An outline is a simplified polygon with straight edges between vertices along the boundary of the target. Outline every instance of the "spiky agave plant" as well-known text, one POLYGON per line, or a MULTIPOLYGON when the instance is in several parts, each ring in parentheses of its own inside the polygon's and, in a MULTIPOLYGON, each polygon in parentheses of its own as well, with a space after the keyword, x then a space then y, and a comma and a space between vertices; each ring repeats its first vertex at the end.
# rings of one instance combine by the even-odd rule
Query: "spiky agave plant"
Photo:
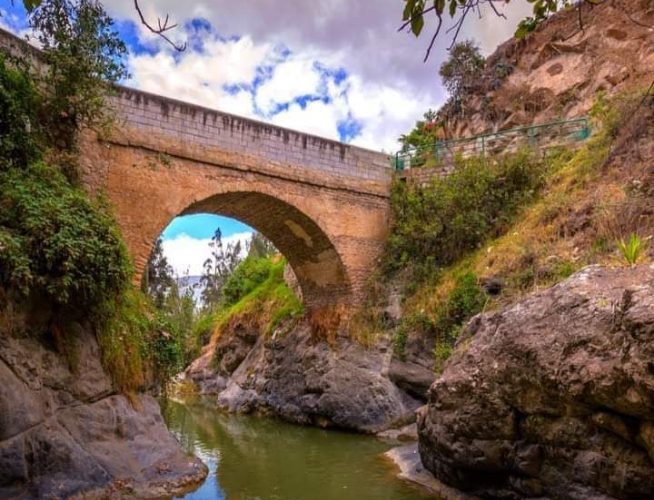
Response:
POLYGON ((642 257, 646 250, 647 243, 635 233, 632 233, 626 242, 622 237, 617 243, 618 249, 621 255, 630 266, 635 266, 642 257))

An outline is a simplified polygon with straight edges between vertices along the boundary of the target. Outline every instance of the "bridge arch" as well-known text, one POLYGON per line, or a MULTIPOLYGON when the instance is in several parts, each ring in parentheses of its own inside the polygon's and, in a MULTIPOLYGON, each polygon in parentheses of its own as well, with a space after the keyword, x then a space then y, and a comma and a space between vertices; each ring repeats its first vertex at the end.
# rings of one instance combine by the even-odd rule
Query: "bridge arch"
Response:
POLYGON ((305 304, 310 307, 330 304, 347 300, 351 295, 351 284, 341 256, 328 235, 314 220, 294 205, 275 196, 255 191, 229 191, 208 196, 203 199, 193 202, 182 210, 178 216, 205 213, 230 217, 248 224, 269 239, 286 259, 293 270, 300 286, 305 304))
POLYGON ((388 155, 270 125, 131 89, 119 88, 109 103, 115 113, 115 125, 101 134, 86 130, 80 137, 80 162, 83 185, 92 192, 103 192, 111 204, 140 278, 147 263, 153 244, 169 222, 178 215, 203 212, 216 213, 243 220, 269 238, 288 259, 296 274, 307 306, 358 302, 364 297, 367 279, 376 266, 389 231, 392 172, 388 155))

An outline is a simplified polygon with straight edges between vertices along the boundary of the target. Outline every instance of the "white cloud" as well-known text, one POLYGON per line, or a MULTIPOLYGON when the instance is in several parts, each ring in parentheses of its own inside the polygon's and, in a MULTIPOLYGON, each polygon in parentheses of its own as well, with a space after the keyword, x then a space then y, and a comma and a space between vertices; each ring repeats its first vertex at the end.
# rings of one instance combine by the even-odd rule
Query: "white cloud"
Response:
POLYGON ((251 82, 255 77, 257 68, 261 65, 272 48, 267 44, 255 46, 250 38, 244 37, 238 40, 221 41, 207 37, 202 54, 189 49, 181 54, 175 54, 168 50, 163 50, 155 54, 143 53, 137 55, 131 54, 128 60, 128 67, 133 79, 128 84, 144 90, 206 106, 219 108, 224 111, 253 116, 251 97, 246 93, 231 94, 224 89, 224 85, 236 85, 251 82))
POLYGON ((275 66, 272 78, 261 85, 256 91, 256 102, 258 107, 266 113, 270 112, 274 107, 275 103, 284 103, 292 101, 295 97, 315 93, 320 84, 320 76, 313 66, 314 59, 306 54, 295 56, 288 60, 280 63, 275 66))
MULTIPOLYGON (((174 238, 162 241, 163 252, 174 272, 180 277, 185 275, 194 276, 202 275, 203 271, 203 263, 211 256, 210 239, 199 239, 193 238, 183 233, 174 238)), ((251 239, 252 233, 248 232, 238 233, 222 239, 223 245, 226 246, 231 243, 241 242, 243 256, 245 256, 246 243, 251 239)))
POLYGON ((343 116, 334 104, 326 104, 320 101, 308 103, 304 109, 298 104, 293 104, 285 111, 279 113, 272 118, 271 122, 279 126, 300 130, 307 133, 331 139, 338 140, 337 121, 343 116))
MULTIPOLYGON (((397 136, 408 131, 427 108, 437 108, 445 97, 437 75, 437 68, 447 56, 450 35, 443 34, 429 62, 423 64, 422 59, 432 26, 428 22, 423 36, 417 39, 405 33, 397 33, 401 15, 401 5, 382 0, 351 2, 343 0, 254 0, 243 2, 224 0, 188 0, 182 3, 169 0, 144 3, 146 18, 156 21, 157 15, 169 14, 180 26, 172 35, 176 40, 203 41, 201 50, 195 50, 192 43, 186 52, 175 54, 163 42, 138 25, 143 42, 161 49, 157 55, 143 54, 130 57, 130 69, 135 79, 129 84, 151 91, 250 117, 262 119, 262 115, 275 124, 331 138, 338 139, 338 123, 352 119, 360 128, 360 134, 352 140, 353 144, 389 151, 397 149, 397 136), (343 68, 349 77, 343 82, 325 81, 313 65, 316 61, 331 69, 343 68), (188 31, 184 27, 190 20, 203 17, 213 25, 195 26, 188 31), (325 99, 299 104, 293 100, 302 95, 320 96, 325 99), (279 55, 279 47, 288 47, 290 54, 279 55), (256 72, 264 67, 268 72, 256 72), (246 89, 236 93, 238 87, 246 89)), ((488 11, 481 19, 471 16, 459 38, 473 37, 480 43, 485 54, 491 52, 495 45, 511 35, 518 20, 528 13, 530 6, 525 0, 515 0, 503 8, 509 19, 500 19, 488 11)), ((137 20, 131 0, 116 0, 107 5, 111 14, 123 19, 137 20)))

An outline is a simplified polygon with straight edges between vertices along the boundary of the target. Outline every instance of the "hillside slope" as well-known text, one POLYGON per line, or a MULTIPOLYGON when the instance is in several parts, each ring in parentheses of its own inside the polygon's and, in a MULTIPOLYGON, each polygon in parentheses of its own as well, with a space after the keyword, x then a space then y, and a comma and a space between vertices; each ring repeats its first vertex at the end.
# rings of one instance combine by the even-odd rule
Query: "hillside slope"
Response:
MULTIPOLYGON (((549 156, 544 187, 500 232, 489 238, 407 294, 403 311, 408 333, 407 344, 435 336, 436 363, 442 373, 430 388, 428 405, 419 412, 420 455, 425 466, 441 481, 485 498, 648 498, 654 489, 651 479, 654 468, 651 433, 654 378, 650 365, 652 340, 651 265, 654 225, 654 97, 651 85, 654 78, 654 7, 651 2, 605 2, 593 9, 584 8, 584 30, 579 32, 576 12, 565 12, 553 17, 524 41, 508 41, 488 60, 487 75, 498 62, 510 60, 514 71, 494 89, 472 98, 449 123, 460 134, 590 114, 594 135, 578 149, 555 151, 549 156), (487 297, 484 304, 444 337, 435 330, 462 276, 474 276, 487 297)), ((433 187, 413 187, 410 196, 429 192, 433 187)))
MULTIPOLYGON (((562 116, 570 118, 582 112, 591 115, 592 137, 575 150, 553 150, 545 160, 544 185, 537 196, 523 206, 514 217, 499 224, 498 235, 481 241, 473 251, 463 251, 458 260, 404 292, 403 321, 408 337, 407 345, 434 334, 431 325, 437 322, 459 280, 466 274, 474 275, 489 294, 484 309, 488 310, 512 303, 525 294, 554 284, 586 265, 594 264, 615 265, 625 262, 619 251, 619 242, 636 234, 645 246, 654 233, 651 197, 654 193, 654 173, 651 160, 654 149, 651 98, 642 98, 654 78, 654 32, 632 22, 622 12, 618 15, 609 1, 585 13, 585 30, 572 37, 585 48, 580 52, 558 52, 550 55, 547 64, 534 64, 544 58, 540 55, 565 33, 575 32, 578 22, 576 12, 565 12, 555 16, 525 40, 509 40, 488 59, 486 73, 509 53, 514 57, 515 70, 495 91, 474 97, 466 105, 465 115, 450 118, 454 129, 477 132, 500 126, 483 112, 490 108, 504 109, 506 96, 518 83, 532 89, 549 89, 552 95, 544 101, 546 108, 510 110, 507 119, 530 123, 551 119, 557 110, 566 109, 562 116), (623 59, 627 65, 640 60, 616 86, 609 83, 605 76, 621 54, 603 34, 603 29, 613 33, 619 26, 627 37, 616 44, 637 56, 623 59), (543 78, 542 67, 565 64, 566 70, 549 79, 543 78), (572 87, 579 93, 574 102, 566 100, 572 87), (483 99, 485 108, 478 108, 483 99)), ((632 11, 629 16, 654 26, 654 10, 651 6, 632 11)), ((435 187, 430 186, 411 186, 403 196, 409 199, 428 197, 435 187)), ((438 350, 437 365, 449 354, 449 345, 438 350)), ((631 2, 640 7, 650 2, 631 2)), ((460 195, 467 194, 464 187, 459 187, 460 195)), ((429 257, 416 255, 415 261, 429 257)), ((448 113, 447 106, 440 113, 448 113)))

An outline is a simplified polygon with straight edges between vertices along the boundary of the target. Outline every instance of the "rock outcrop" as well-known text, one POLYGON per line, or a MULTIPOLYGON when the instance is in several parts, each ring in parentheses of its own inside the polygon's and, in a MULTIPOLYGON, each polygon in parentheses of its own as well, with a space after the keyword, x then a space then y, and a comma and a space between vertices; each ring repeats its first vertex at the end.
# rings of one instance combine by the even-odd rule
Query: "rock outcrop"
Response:
POLYGON ((522 39, 513 38, 499 46, 487 60, 485 72, 478 80, 480 86, 464 104, 466 112, 448 112, 450 132, 455 139, 518 126, 549 122, 563 118, 576 118, 589 112, 599 91, 611 94, 647 87, 651 82, 654 69, 654 37, 651 30, 654 25, 654 7, 651 0, 627 0, 623 1, 604 1, 597 5, 583 4, 581 13, 582 29, 577 12, 563 10, 540 25, 533 33, 522 39))
POLYGON ((125 496, 143 498, 167 496, 193 486, 206 477, 206 467, 196 458, 186 454, 178 442, 168 431, 162 419, 157 400, 148 396, 133 396, 130 401, 114 392, 110 381, 101 365, 98 345, 93 334, 79 327, 76 333, 76 370, 70 370, 68 361, 40 339, 22 336, 0 335, 0 498, 50 498, 125 496))
POLYGON ((229 411, 245 413, 255 412, 275 414, 291 422, 349 429, 369 433, 377 432, 408 423, 415 418, 414 412, 422 403, 393 383, 388 376, 392 353, 387 341, 382 339, 374 347, 366 348, 344 337, 338 337, 332 342, 315 339, 307 322, 302 322, 290 332, 277 338, 260 335, 244 357, 243 349, 250 337, 237 328, 234 335, 220 340, 213 349, 207 349, 203 357, 198 359, 187 372, 187 376, 199 384, 202 393, 216 392, 218 406, 229 411), (233 372, 225 371, 232 363, 223 364, 223 357, 212 371, 210 360, 215 352, 230 352, 230 344, 234 345, 233 353, 243 360, 233 372))
POLYGON ((518 498, 533 497, 576 498, 650 498, 654 491, 654 267, 611 269, 591 266, 550 289, 535 294, 506 309, 473 317, 443 373, 430 389, 428 406, 418 416, 420 454, 425 467, 447 484, 484 497, 518 498))
POLYGON ((435 338, 420 332, 410 331, 408 335, 402 356, 394 355, 389 368, 388 376, 397 386, 415 398, 424 401, 429 388, 435 379, 433 350, 435 346, 435 338))

